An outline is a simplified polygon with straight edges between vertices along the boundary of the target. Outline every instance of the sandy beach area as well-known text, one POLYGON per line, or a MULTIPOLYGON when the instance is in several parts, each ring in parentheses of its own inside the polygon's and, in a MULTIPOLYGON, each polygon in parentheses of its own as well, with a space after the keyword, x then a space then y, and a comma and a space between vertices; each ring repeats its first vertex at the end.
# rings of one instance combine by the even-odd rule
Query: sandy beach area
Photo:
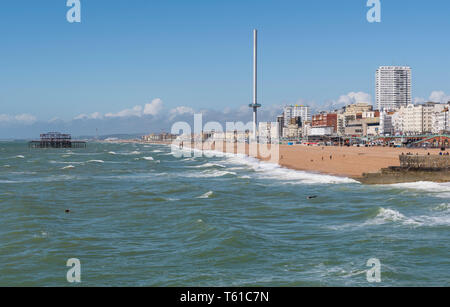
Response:
MULTIPOLYGON (((273 157, 270 160, 256 153, 254 149, 250 152, 249 145, 245 145, 245 154, 266 161, 278 163, 280 166, 297 170, 327 174, 337 176, 355 178, 361 178, 364 173, 378 173, 381 169, 393 166, 400 166, 399 156, 407 153, 423 155, 439 155, 440 149, 416 149, 402 148, 380 147, 347 147, 325 146, 326 147, 296 145, 292 146, 286 145, 279 145, 279 149, 277 152, 278 157, 273 157)), ((204 143, 202 148, 202 144, 196 144, 195 148, 206 150, 216 150, 229 153, 244 153, 242 143, 239 151, 236 144, 223 144, 221 147, 216 144, 204 143)), ((188 143, 183 145, 187 147, 188 143)))
POLYGON ((364 173, 377 173, 382 169, 391 166, 400 166, 399 155, 409 153, 423 155, 439 155, 439 149, 431 149, 427 150, 423 149, 394 148, 386 147, 316 147, 294 146, 281 145, 280 150, 280 165, 291 169, 310 171, 354 178, 358 178, 362 177, 364 173))

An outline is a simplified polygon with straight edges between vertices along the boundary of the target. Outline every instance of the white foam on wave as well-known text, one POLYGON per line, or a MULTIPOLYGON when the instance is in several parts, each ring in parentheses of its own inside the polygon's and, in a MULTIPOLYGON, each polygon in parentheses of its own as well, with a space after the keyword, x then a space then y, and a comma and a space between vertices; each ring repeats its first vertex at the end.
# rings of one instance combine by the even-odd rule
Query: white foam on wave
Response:
POLYGON ((142 159, 149 161, 154 161, 154 158, 152 157, 143 157, 142 159))
POLYGON ((102 160, 90 160, 88 161, 86 162, 88 163, 106 163, 102 160))
POLYGON ((191 168, 211 168, 213 167, 226 168, 226 166, 218 163, 206 163, 204 164, 195 166, 191 166, 191 168))
POLYGON ((412 218, 409 218, 400 213, 399 211, 391 209, 380 208, 376 217, 367 221, 364 225, 379 225, 391 222, 398 223, 400 223, 404 225, 409 225, 418 226, 422 225, 422 223, 412 218))
POLYGON ((439 205, 436 207, 432 209, 435 211, 450 211, 450 204, 448 203, 443 203, 439 205))
POLYGON ((208 192, 196 198, 202 199, 206 199, 211 197, 215 194, 214 193, 213 191, 208 191, 208 192))
POLYGON ((379 225, 387 223, 399 223, 408 226, 423 227, 446 226, 450 226, 450 211, 448 207, 438 214, 432 215, 421 215, 412 217, 408 217, 402 214, 398 211, 391 209, 380 208, 376 217, 367 221, 363 226, 372 225, 379 225))
POLYGON ((161 153, 164 151, 158 150, 154 150, 151 152, 156 153, 161 153))
POLYGON ((0 180, 0 183, 3 184, 16 183, 20 183, 18 181, 4 180, 0 180))
POLYGON ((214 170, 216 171, 208 171, 198 172, 184 175, 187 177, 196 178, 209 178, 222 177, 228 175, 236 175, 236 173, 227 171, 218 171, 214 170))
POLYGON ((86 162, 81 162, 69 161, 65 162, 67 161, 57 161, 51 160, 53 161, 49 161, 49 163, 54 164, 67 164, 71 165, 73 164, 78 165, 76 164, 82 165, 86 162))
POLYGON ((15 157, 15 158, 22 159, 26 158, 22 155, 18 155, 16 156, 15 157))
MULTIPOLYGON (((220 158, 224 158, 226 163, 231 164, 241 164, 248 166, 253 169, 256 173, 260 174, 262 179, 269 179, 291 184, 338 184, 353 183, 360 184, 359 182, 351 178, 328 175, 294 170, 282 167, 278 164, 267 162, 242 154, 225 153, 211 150, 202 150, 187 148, 185 148, 180 151, 197 152, 201 152, 206 155, 220 158)), ((186 161, 193 158, 187 158, 182 161, 186 161)))
POLYGON ((76 168, 74 167, 76 166, 71 165, 67 165, 69 166, 66 166, 60 169, 65 170, 76 168))
POLYGON ((142 153, 138 151, 126 152, 117 152, 111 151, 109 152, 108 153, 108 154, 113 155, 122 155, 126 156, 133 155, 139 155, 142 153))
POLYGON ((261 174, 261 178, 283 181, 287 183, 317 184, 334 184, 357 183, 357 181, 350 178, 333 176, 331 175, 319 174, 289 169, 282 167, 278 164, 261 161, 255 158, 244 155, 234 155, 226 154, 225 156, 228 162, 240 164, 244 164, 252 168, 257 173, 261 174))
POLYGON ((450 184, 449 182, 445 183, 427 182, 415 182, 411 183, 402 183, 398 184, 386 185, 384 186, 390 187, 415 190, 423 191, 431 193, 436 197, 450 199, 450 184))

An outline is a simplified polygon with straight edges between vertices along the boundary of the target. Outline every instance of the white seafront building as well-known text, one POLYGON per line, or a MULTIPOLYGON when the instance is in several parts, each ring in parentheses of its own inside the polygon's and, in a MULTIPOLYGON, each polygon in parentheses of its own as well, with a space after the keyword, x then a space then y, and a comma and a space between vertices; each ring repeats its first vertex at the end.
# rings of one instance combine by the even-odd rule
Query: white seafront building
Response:
POLYGON ((396 110, 403 106, 405 107, 412 103, 411 92, 411 68, 407 66, 381 66, 376 72, 376 105, 379 110, 396 110))
POLYGON ((296 117, 300 117, 302 123, 307 121, 311 121, 312 116, 311 113, 310 108, 309 106, 301 105, 289 105, 284 107, 284 124, 286 128, 288 124, 289 124, 291 119, 296 117))
POLYGON ((439 112, 434 113, 432 117, 432 133, 437 134, 448 132, 450 131, 450 114, 449 109, 450 111, 450 102, 448 103, 444 109, 439 112))
POLYGON ((441 131, 445 130, 445 112, 443 112, 448 106, 448 104, 443 104, 431 102, 419 105, 415 105, 411 104, 405 107, 401 107, 392 117, 392 120, 395 132, 399 134, 425 134, 436 133, 436 131, 441 131), (442 116, 444 119, 441 119, 442 116))

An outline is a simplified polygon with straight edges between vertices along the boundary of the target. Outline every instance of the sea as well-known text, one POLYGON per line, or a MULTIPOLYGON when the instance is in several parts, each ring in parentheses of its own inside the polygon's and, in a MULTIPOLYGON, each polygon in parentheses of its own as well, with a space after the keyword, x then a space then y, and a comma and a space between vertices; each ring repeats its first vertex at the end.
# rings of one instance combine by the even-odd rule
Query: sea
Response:
POLYGON ((26 142, 0 142, 0 286, 208 286, 275 286, 450 286, 450 184, 426 182, 371 186, 363 185, 351 179, 291 170, 241 155, 201 156, 185 149, 182 157, 173 157, 170 145, 88 143, 87 149, 29 149, 26 142), (68 259, 78 259, 80 283, 70 283, 72 264, 68 259), (379 280, 370 279, 374 259, 378 260, 379 280))

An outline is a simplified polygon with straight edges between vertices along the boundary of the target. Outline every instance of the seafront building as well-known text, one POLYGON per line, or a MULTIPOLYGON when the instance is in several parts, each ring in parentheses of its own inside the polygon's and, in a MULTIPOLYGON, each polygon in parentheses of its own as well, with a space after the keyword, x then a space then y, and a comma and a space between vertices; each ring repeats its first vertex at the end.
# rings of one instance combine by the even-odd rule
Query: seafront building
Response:
POLYGON ((285 128, 290 123, 292 118, 300 118, 301 122, 303 122, 311 120, 311 114, 310 107, 305 105, 290 105, 284 107, 284 112, 283 112, 285 128))
POLYGON ((390 136, 395 134, 394 126, 393 125, 392 118, 395 113, 396 112, 390 112, 384 110, 380 112, 380 118, 379 135, 384 136, 390 136))
POLYGON ((432 115, 432 133, 436 134, 440 134, 447 133, 450 131, 450 116, 449 112, 450 108, 450 101, 445 108, 441 111, 437 112, 432 115))
POLYGON ((411 92, 411 68, 406 66, 381 66, 376 72, 376 105, 379 110, 396 110, 401 107, 405 107, 412 103, 411 92))
POLYGON ((178 136, 173 134, 167 133, 163 133, 157 134, 153 133, 153 134, 146 135, 142 137, 142 140, 145 142, 170 142, 176 139, 178 136))

